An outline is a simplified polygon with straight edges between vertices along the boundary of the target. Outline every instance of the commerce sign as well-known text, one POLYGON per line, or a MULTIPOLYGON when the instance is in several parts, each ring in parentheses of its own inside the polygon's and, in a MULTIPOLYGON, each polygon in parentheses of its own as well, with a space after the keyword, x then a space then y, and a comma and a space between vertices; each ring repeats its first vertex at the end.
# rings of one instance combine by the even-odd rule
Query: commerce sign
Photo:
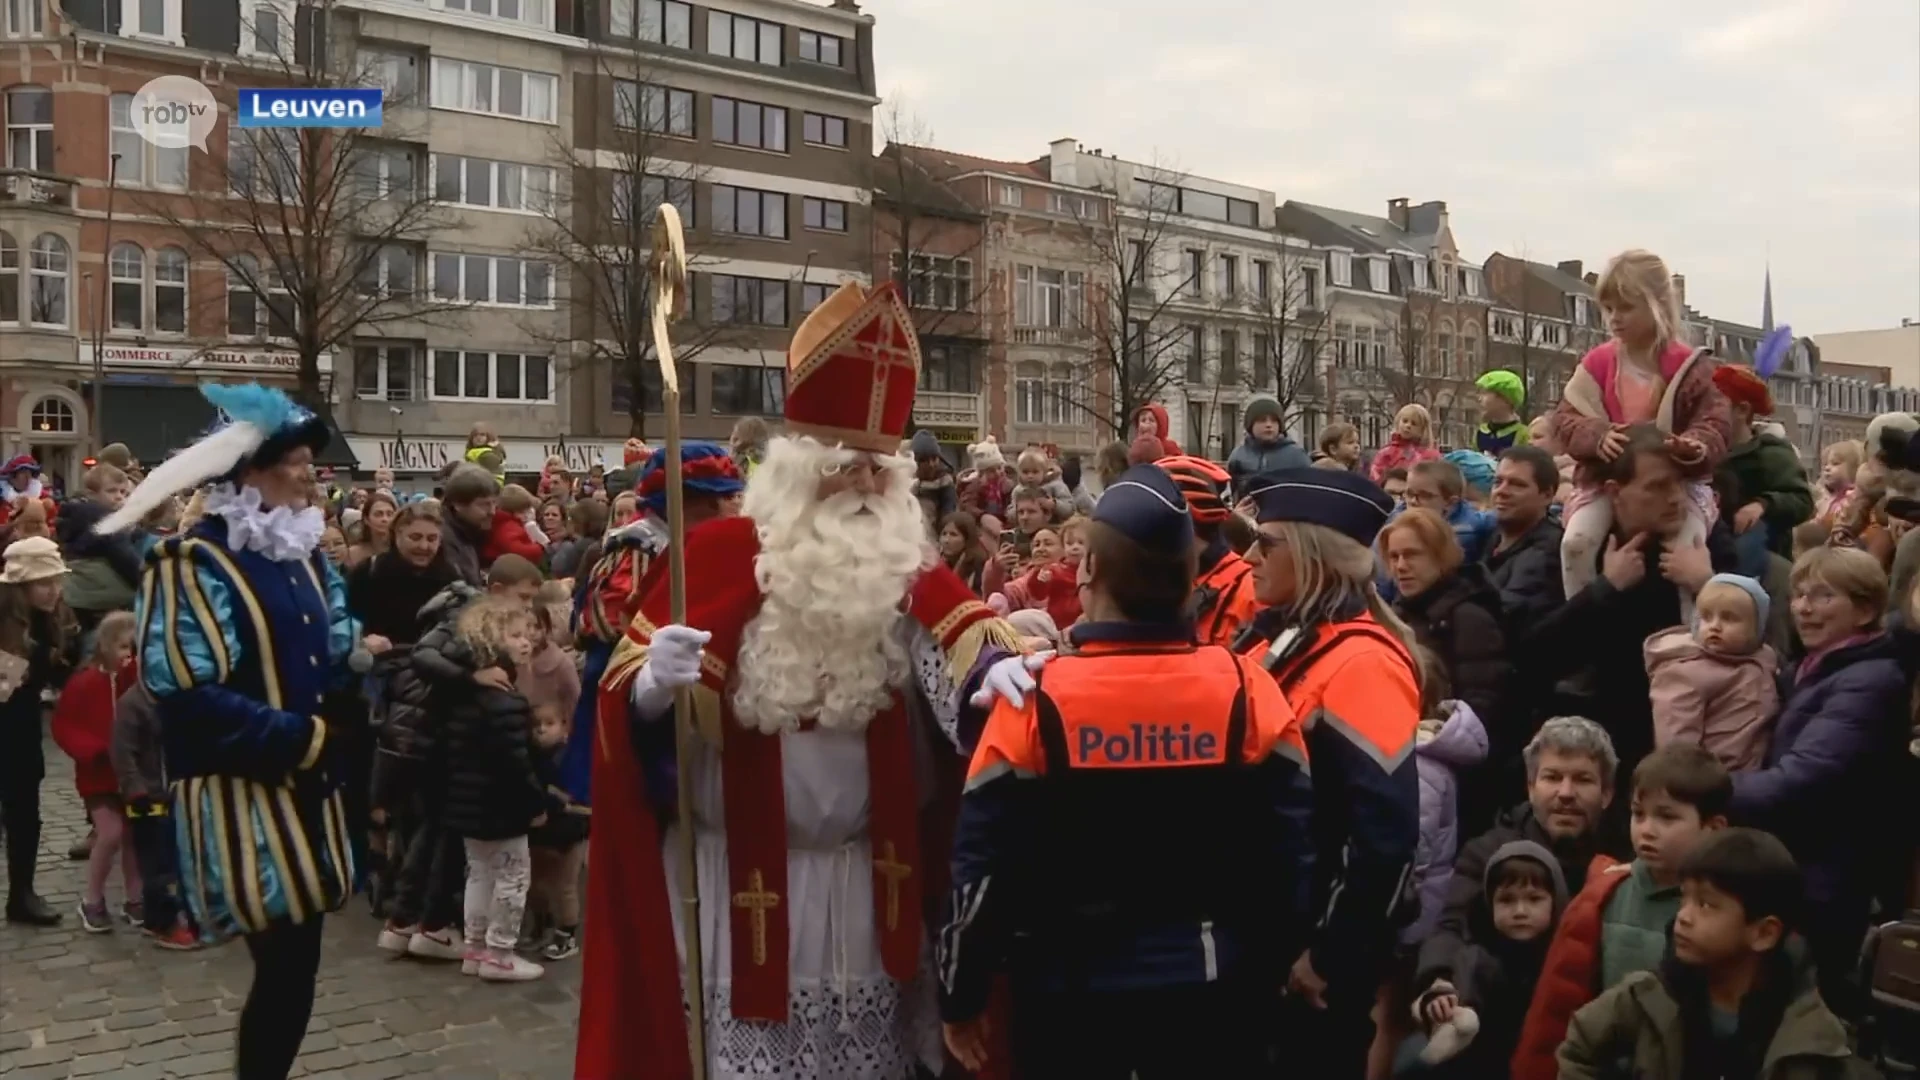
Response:
MULTIPOLYGON (((190 347, 106 344, 100 350, 101 363, 107 367, 172 368, 190 370, 232 370, 268 374, 298 375, 301 360, 297 353, 282 350, 217 348, 201 349, 190 347)), ((317 370, 323 374, 332 370, 331 353, 322 353, 317 359, 317 370)), ((83 362, 90 366, 93 362, 92 347, 82 348, 83 362)))

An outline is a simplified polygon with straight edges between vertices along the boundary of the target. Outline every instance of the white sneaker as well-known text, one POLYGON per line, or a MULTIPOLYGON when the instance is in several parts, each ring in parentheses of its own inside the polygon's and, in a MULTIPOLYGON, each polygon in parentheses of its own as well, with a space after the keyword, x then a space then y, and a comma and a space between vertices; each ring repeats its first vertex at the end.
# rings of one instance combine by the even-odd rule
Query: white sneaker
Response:
POLYGON ((406 950, 409 955, 423 959, 446 960, 463 960, 465 955, 463 942, 448 928, 436 932, 418 931, 411 937, 406 950))
POLYGON ((481 980, 488 981, 516 982, 536 980, 544 976, 544 967, 512 953, 501 955, 489 955, 480 961, 478 976, 481 980))
POLYGON ((382 929, 377 938, 377 947, 385 951, 398 954, 407 954, 412 940, 418 932, 416 927, 394 928, 389 926, 382 929))

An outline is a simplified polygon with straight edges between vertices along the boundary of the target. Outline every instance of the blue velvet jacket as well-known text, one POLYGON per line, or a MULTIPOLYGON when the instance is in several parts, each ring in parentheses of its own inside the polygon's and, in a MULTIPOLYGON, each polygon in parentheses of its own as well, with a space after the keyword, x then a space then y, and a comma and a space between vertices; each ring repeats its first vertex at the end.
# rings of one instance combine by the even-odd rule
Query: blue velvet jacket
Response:
POLYGON ((305 560, 278 562, 256 552, 229 550, 225 520, 210 516, 182 535, 165 539, 150 554, 137 605, 143 682, 158 700, 169 775, 176 779, 221 775, 274 783, 324 765, 325 727, 318 717, 331 680, 359 638, 357 622, 346 612, 344 580, 318 551, 305 560))

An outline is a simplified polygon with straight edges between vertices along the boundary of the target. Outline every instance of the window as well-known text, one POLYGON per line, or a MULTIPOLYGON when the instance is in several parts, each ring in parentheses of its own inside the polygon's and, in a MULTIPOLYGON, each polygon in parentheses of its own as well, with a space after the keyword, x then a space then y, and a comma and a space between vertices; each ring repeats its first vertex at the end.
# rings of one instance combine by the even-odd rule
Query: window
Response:
POLYGON ((782 280, 717 275, 709 275, 712 283, 712 322, 719 324, 731 323, 783 327, 788 325, 786 283, 782 280))
POLYGON ((1412 284, 1414 289, 1427 290, 1431 288, 1429 277, 1429 268, 1426 260, 1417 257, 1410 260, 1410 264, 1412 272, 1412 284))
MULTIPOLYGON (((644 220, 650 223, 657 207, 663 203, 671 202, 679 213, 684 227, 691 229, 695 223, 694 206, 694 184, 692 180, 649 175, 641 175, 640 180, 639 206, 644 220)), ((613 212, 616 221, 627 221, 634 208, 634 199, 631 193, 634 178, 632 173, 619 173, 614 175, 613 212)))
POLYGON ((271 58, 281 58, 283 46, 291 44, 290 38, 291 20, 274 0, 253 0, 252 4, 243 6, 243 52, 271 58), (245 15, 250 7, 250 18, 245 15))
POLYGON ((1438 336, 1438 361, 1440 374, 1444 376, 1451 376, 1455 374, 1453 366, 1454 357, 1453 338, 1450 325, 1443 324, 1442 329, 1438 336))
POLYGON ((1186 273, 1182 291, 1188 298, 1199 299, 1203 294, 1203 284, 1205 257, 1203 250, 1190 249, 1185 252, 1186 260, 1186 273))
POLYGON ((414 346, 402 344, 358 345, 354 348, 355 365, 355 392, 358 399, 365 400, 403 402, 415 400, 419 393, 417 382, 419 375, 414 346))
POLYGON ((18 324, 20 316, 21 280, 21 250, 14 235, 0 229, 0 324, 18 324))
POLYGON ((617 37, 634 37, 644 41, 685 49, 692 48, 691 35, 692 6, 677 0, 612 0, 610 17, 610 32, 617 37))
POLYGON ((1254 260, 1253 265, 1253 288, 1255 298, 1263 301, 1271 299, 1271 286, 1272 264, 1265 260, 1254 260))
POLYGON ((379 143, 371 140, 357 142, 354 151, 353 168, 360 198, 370 201, 396 197, 410 200, 416 195, 418 186, 414 151, 404 145, 379 143))
POLYGON ((181 0, 109 0, 119 5, 121 36, 143 37, 178 43, 180 39, 181 0))
POLYGON ((1017 423, 1035 425, 1045 423, 1047 400, 1048 400, 1046 370, 1041 363, 1027 361, 1017 365, 1015 372, 1015 419, 1017 423))
POLYGON ((1369 284, 1373 291, 1386 293, 1390 287, 1390 278, 1389 273, 1390 261, 1386 256, 1369 258, 1368 262, 1369 284))
POLYGON ((498 306, 547 308, 552 306, 552 268, 543 262, 512 257, 440 252, 432 256, 433 278, 432 289, 435 299, 498 306))
POLYGON ((552 400, 551 359, 542 355, 450 350, 434 350, 431 396, 438 399, 548 403, 552 400))
POLYGON ((436 154, 431 158, 434 198, 443 202, 502 211, 534 213, 546 212, 552 207, 554 176, 550 168, 501 161, 436 154))
MULTIPOLYGON (((973 310, 972 265, 970 259, 914 254, 911 258, 911 272, 908 277, 909 306, 917 309, 959 311, 973 310)), ((896 281, 900 280, 899 253, 890 255, 890 274, 896 281)))
POLYGON ((1352 281, 1351 254, 1344 252, 1335 251, 1330 253, 1331 267, 1331 275, 1333 284, 1340 287, 1351 287, 1352 281))
POLYGON ((784 27, 780 24, 753 19, 716 10, 709 10, 707 53, 772 66, 780 66, 783 61, 783 45, 784 27))
POLYGON ((1198 325, 1189 325, 1181 329, 1181 338, 1186 347, 1185 369, 1186 379, 1189 383, 1203 383, 1205 379, 1204 328, 1198 325))
POLYGON ((1238 332, 1231 330, 1220 330, 1219 335, 1218 381, 1220 385, 1225 386, 1237 383, 1240 377, 1239 365, 1238 332))
POLYGON ((413 102, 419 94, 419 59, 414 55, 369 49, 361 51, 362 61, 365 67, 364 83, 380 86, 384 92, 384 98, 389 104, 397 102, 413 102))
POLYGON ((1216 257, 1216 280, 1215 285, 1216 295, 1221 299, 1233 299, 1237 294, 1239 262, 1238 256, 1223 254, 1216 257))
POLYGON ((1051 425, 1060 426, 1079 423, 1087 410, 1087 379, 1069 363, 1054 363, 1047 371, 1047 420, 1051 425))
POLYGON ((717 232, 784 240, 788 238, 787 212, 787 196, 782 193, 761 191, 716 184, 712 186, 713 204, 712 228, 717 232))
POLYGON ((806 197, 803 201, 803 224, 806 228, 840 232, 847 232, 847 202, 806 197))
POLYGON ((1272 336, 1265 333, 1254 333, 1251 339, 1252 380, 1254 389, 1274 389, 1274 358, 1272 354, 1272 336))
POLYGON ((998 200, 1001 205, 1007 206, 1018 207, 1022 205, 1022 198, 1021 189, 1018 185, 1003 183, 999 185, 998 200))
POLYGON ((417 288, 418 264, 415 251, 407 246, 389 244, 375 250, 364 248, 356 252, 356 258, 361 262, 356 274, 356 287, 360 296, 367 298, 409 300, 417 288))
POLYGON ((7 166, 16 169, 44 172, 54 172, 53 95, 49 89, 28 86, 9 89, 6 95, 7 166))
POLYGON ((1300 295, 1298 306, 1305 309, 1316 310, 1321 308, 1321 268, 1317 266, 1307 266, 1300 269, 1300 295))
POLYGON ((973 353, 965 348, 955 348, 944 345, 928 345, 923 348, 923 361, 918 386, 921 391, 973 394, 979 392, 973 353))
POLYGON ((546 123, 556 121, 557 78, 551 74, 435 57, 433 61, 432 107, 482 113, 546 123))
POLYGON ((798 32, 798 55, 801 60, 837 67, 843 66, 844 39, 836 36, 802 30, 798 32))
POLYGON ((438 0, 439 5, 447 10, 462 11, 472 14, 514 22, 544 30, 553 30, 553 16, 550 0, 438 0))
POLYGON ((809 282, 801 284, 801 304, 800 313, 804 315, 811 312, 835 292, 836 286, 809 282))
POLYGON ((286 128, 265 128, 245 129, 230 125, 227 168, 229 188, 235 195, 262 200, 297 201, 300 194, 301 141, 298 130, 286 128))
POLYGON ((30 426, 35 433, 73 433, 78 430, 74 410, 63 400, 50 396, 38 400, 30 411, 30 426))
POLYGON ((787 109, 716 96, 713 101, 713 142, 785 153, 787 149, 787 109))
POLYGON ((124 243, 115 246, 110 255, 109 263, 110 279, 110 326, 115 330, 144 330, 145 253, 136 245, 124 243))
POLYGON ((1021 265, 1015 268, 1015 325, 1063 328, 1076 325, 1083 315, 1083 274, 1078 271, 1065 271, 1021 265))
POLYGON ((133 94, 114 94, 110 99, 110 152, 120 156, 116 178, 117 183, 132 186, 154 186, 172 188, 186 188, 188 176, 188 147, 157 147, 149 145, 135 130, 131 113, 133 94))
POLYGON ((1520 335, 1517 319, 1510 314, 1496 313, 1490 317, 1490 333, 1495 337, 1510 340, 1517 340, 1520 335))
MULTIPOLYGON (((664 400, 664 391, 658 366, 653 364, 643 365, 638 395, 641 408, 648 413, 659 414, 664 400)), ((631 411, 636 394, 634 385, 618 368, 614 374, 609 403, 615 415, 626 415, 631 411)), ((681 415, 693 415, 696 411, 694 406, 696 377, 695 370, 705 365, 681 364, 679 368, 680 394, 679 399, 681 415)))
POLYGON ((152 305, 155 331, 161 333, 184 333, 186 329, 186 314, 189 262, 186 252, 178 248, 167 247, 156 252, 153 266, 152 305))
POLYGON ((1 27, 8 36, 36 36, 44 32, 42 0, 4 0, 5 26, 1 27))
POLYGON ((227 308, 228 334, 232 337, 250 337, 265 336, 284 339, 293 338, 298 320, 293 298, 280 276, 270 270, 263 274, 256 259, 243 254, 231 260, 227 277, 227 308), (265 312, 261 311, 263 292, 265 312))
POLYGON ((1466 296, 1476 298, 1481 295, 1481 271, 1476 268, 1462 268, 1461 273, 1464 292, 1466 296))
POLYGON ((1122 269, 1123 275, 1127 280, 1129 288, 1150 288, 1153 274, 1147 255, 1145 241, 1138 239, 1128 239, 1126 250, 1126 262, 1122 269))
POLYGON ((55 327, 66 327, 68 320, 68 292, 70 268, 70 249, 64 240, 52 233, 42 233, 34 240, 31 250, 31 283, 29 301, 29 321, 34 324, 55 327))
POLYGON ((776 416, 783 413, 787 371, 782 367, 768 367, 716 364, 710 366, 709 412, 715 415, 738 416, 776 416))
POLYGON ((1471 373, 1479 371, 1480 367, 1480 357, 1479 338, 1474 328, 1470 324, 1463 334, 1461 340, 1461 361, 1465 371, 1471 373))
POLYGON ((691 138, 695 136, 694 109, 694 94, 690 91, 623 80, 615 80, 615 122, 618 127, 629 130, 638 129, 649 133, 691 138))
POLYGON ((846 148, 848 144, 848 134, 847 121, 843 118, 807 112, 803 114, 803 141, 812 144, 846 148))

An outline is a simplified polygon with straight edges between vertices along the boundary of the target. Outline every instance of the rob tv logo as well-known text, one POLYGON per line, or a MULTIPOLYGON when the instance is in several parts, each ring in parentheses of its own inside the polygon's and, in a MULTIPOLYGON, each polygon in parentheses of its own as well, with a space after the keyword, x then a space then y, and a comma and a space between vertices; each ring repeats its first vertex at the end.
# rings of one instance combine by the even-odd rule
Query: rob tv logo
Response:
MULTIPOLYGON (((242 128, 307 127, 377 128, 382 126, 382 91, 377 88, 278 88, 240 90, 233 120, 242 128)), ((129 115, 130 126, 149 144, 170 149, 193 147, 208 150, 207 140, 220 121, 220 106, 207 86, 183 76, 165 76, 146 83, 134 96, 129 115)))

